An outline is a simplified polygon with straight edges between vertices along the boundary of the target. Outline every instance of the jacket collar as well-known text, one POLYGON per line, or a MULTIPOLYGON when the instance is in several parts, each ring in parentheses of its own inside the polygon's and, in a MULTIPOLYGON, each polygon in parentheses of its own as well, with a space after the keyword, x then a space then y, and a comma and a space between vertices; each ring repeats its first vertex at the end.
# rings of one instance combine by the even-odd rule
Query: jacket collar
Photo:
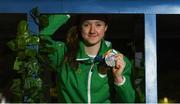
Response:
MULTIPOLYGON (((84 47, 85 44, 81 41, 79 42, 79 46, 80 44, 76 59, 76 61, 82 61, 80 62, 90 63, 94 62, 94 59, 90 58, 86 53, 84 47)), ((100 49, 97 56, 103 56, 105 52, 106 52, 110 49, 112 48, 111 43, 107 41, 103 40, 102 39, 100 49)))

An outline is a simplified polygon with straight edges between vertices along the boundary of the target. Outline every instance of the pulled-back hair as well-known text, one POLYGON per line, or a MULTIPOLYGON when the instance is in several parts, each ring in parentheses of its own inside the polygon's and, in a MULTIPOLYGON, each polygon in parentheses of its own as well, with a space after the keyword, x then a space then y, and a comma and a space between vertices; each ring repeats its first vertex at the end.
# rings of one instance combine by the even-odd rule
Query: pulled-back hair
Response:
POLYGON ((78 52, 79 48, 79 31, 77 26, 72 26, 69 30, 67 34, 66 42, 67 48, 67 52, 65 53, 65 57, 64 62, 65 62, 69 63, 71 67, 77 69, 78 64, 76 60, 76 56, 78 52))
POLYGON ((82 40, 81 34, 80 32, 81 28, 81 24, 86 20, 95 19, 104 21, 106 24, 107 25, 109 21, 108 20, 107 16, 99 14, 86 14, 88 15, 83 14, 81 15, 79 15, 77 16, 75 24, 71 27, 67 33, 66 42, 67 47, 67 51, 66 51, 64 59, 64 63, 68 63, 70 66, 71 67, 76 70, 78 67, 78 61, 77 63, 76 58, 79 48, 80 48, 79 45, 79 41, 82 40))

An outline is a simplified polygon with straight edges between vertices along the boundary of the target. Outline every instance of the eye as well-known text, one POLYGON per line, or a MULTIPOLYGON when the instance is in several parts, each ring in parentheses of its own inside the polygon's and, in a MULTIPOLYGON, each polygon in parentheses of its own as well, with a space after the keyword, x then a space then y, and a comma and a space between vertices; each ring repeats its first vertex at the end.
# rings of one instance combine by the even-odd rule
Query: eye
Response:
POLYGON ((84 27, 88 27, 89 25, 89 23, 83 23, 82 26, 84 27))
POLYGON ((103 25, 104 24, 98 23, 95 25, 99 27, 103 25))
POLYGON ((89 25, 87 24, 82 25, 85 27, 86 27, 89 25))
POLYGON ((102 21, 97 21, 96 24, 97 27, 105 26, 105 23, 102 21))

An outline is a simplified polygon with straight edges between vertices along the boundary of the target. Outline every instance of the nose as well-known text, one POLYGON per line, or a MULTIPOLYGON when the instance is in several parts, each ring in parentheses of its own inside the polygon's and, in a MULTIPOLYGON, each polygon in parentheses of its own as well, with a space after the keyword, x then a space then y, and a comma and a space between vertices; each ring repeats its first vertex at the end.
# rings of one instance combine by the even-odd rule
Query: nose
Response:
POLYGON ((91 35, 92 34, 95 33, 95 26, 91 25, 90 30, 91 35))

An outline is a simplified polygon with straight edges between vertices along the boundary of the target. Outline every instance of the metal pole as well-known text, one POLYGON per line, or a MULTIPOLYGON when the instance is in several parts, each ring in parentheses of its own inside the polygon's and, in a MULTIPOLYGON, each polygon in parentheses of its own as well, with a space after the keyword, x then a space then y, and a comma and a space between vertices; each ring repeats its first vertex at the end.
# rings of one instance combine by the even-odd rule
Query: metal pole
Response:
POLYGON ((146 82, 145 87, 146 85, 146 102, 149 103, 157 103, 157 58, 156 51, 157 53, 156 48, 156 14, 145 14, 145 77, 146 81, 144 82, 146 82))

